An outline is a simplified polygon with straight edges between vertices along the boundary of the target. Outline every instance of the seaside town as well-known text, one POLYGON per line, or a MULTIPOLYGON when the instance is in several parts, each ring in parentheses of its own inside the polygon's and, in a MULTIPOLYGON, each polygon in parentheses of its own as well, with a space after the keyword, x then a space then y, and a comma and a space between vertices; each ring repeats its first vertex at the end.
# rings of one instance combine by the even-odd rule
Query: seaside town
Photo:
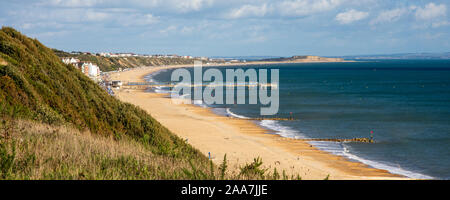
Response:
MULTIPOLYGON (((82 52, 72 51, 70 54, 74 55, 74 57, 62 57, 61 59, 63 63, 72 65, 79 70, 84 74, 93 80, 98 83, 102 82, 101 75, 102 77, 102 72, 98 64, 90 61, 84 61, 75 57, 78 55, 92 55, 99 56, 107 58, 126 58, 130 57, 151 58, 181 59, 186 59, 199 60, 204 61, 204 64, 207 65, 221 63, 229 63, 248 62, 245 60, 232 59, 220 58, 198 57, 190 56, 182 56, 174 54, 169 54, 165 55, 161 54, 150 55, 146 54, 126 53, 118 53, 104 52, 98 53, 86 52, 82 52)), ((118 71, 122 71, 121 67, 118 71)))
MULTIPOLYGON (((63 63, 72 65, 79 70, 84 74, 92 79, 97 82, 101 82, 100 74, 101 76, 101 71, 97 64, 92 62, 87 61, 83 61, 77 58, 71 57, 63 57, 61 59, 63 63)), ((108 58, 120 58, 133 57, 156 58, 176 58, 193 59, 207 61, 212 61, 215 60, 205 57, 181 56, 175 55, 174 54, 170 55, 143 55, 132 53, 107 53, 101 52, 103 53, 80 52, 73 52, 70 54, 78 55, 80 54, 100 56, 108 58)), ((216 61, 220 61, 219 59, 215 59, 216 61)))
MULTIPOLYGON (((221 58, 216 59, 205 57, 181 56, 174 54, 162 55, 164 54, 147 55, 149 54, 123 53, 116 53, 104 52, 100 53, 82 52, 77 52, 73 51, 69 54, 75 55, 72 57, 62 57, 61 59, 63 63, 72 65, 73 66, 102 87, 111 95, 114 95, 113 88, 119 88, 123 84, 119 81, 109 80, 108 74, 101 71, 97 63, 89 61, 84 61, 75 57, 78 55, 92 55, 99 56, 107 58, 127 58, 131 57, 150 58, 163 59, 161 58, 170 59, 187 59, 200 60, 204 61, 206 65, 214 63, 246 62, 244 60, 240 60, 230 59, 226 60, 221 58)), ((127 69, 120 68, 114 71, 108 71, 111 72, 115 72, 126 71, 127 69)))
POLYGON ((173 54, 165 54, 167 55, 161 54, 156 54, 152 55, 146 54, 126 53, 121 53, 103 52, 99 53, 85 52, 73 51, 69 54, 78 55, 83 55, 81 54, 88 55, 93 55, 100 56, 108 58, 120 58, 133 57, 154 58, 177 58, 192 59, 208 61, 218 61, 223 60, 225 59, 215 58, 210 58, 202 56, 201 57, 189 56, 186 55, 184 56, 173 54))
MULTIPOLYGON (((121 84, 120 82, 108 80, 101 80, 103 79, 108 79, 108 73, 102 73, 98 64, 90 61, 83 61, 74 56, 80 55, 90 55, 99 56, 107 58, 124 58, 126 59, 130 57, 148 58, 163 59, 186 59, 199 60, 204 61, 205 65, 219 64, 242 63, 246 63, 248 60, 241 59, 197 57, 189 56, 182 56, 174 54, 163 55, 161 54, 150 55, 146 54, 126 53, 117 53, 103 52, 99 53, 83 52, 79 52, 73 51, 69 54, 75 55, 72 57, 62 57, 61 59, 63 63, 73 65, 77 69, 90 78, 95 82, 99 84, 112 95, 115 93, 110 88, 120 88, 121 84)), ((264 62, 296 62, 300 61, 317 62, 340 62, 345 61, 341 58, 331 58, 316 56, 311 56, 294 56, 286 58, 285 57, 264 59, 258 60, 264 62)), ((126 71, 127 69, 118 68, 117 70, 111 71, 107 72, 117 72, 126 71)))

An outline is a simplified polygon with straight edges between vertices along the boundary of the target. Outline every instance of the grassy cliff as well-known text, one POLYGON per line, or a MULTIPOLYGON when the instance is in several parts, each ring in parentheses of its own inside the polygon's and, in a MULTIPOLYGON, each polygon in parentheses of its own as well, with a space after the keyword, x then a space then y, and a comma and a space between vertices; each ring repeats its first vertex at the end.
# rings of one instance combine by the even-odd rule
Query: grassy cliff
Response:
POLYGON ((262 167, 262 160, 258 158, 251 163, 241 166, 240 170, 229 173, 226 156, 220 166, 215 166, 205 156, 164 127, 143 110, 133 105, 122 102, 109 95, 95 83, 72 66, 63 64, 53 51, 34 39, 28 38, 12 28, 5 27, 0 30, 0 179, 202 179, 300 179, 300 177, 281 175, 275 169, 272 173, 262 167))
MULTIPOLYGON (((191 164, 197 168, 209 168, 207 158, 175 135, 140 108, 120 101, 109 95, 101 88, 80 72, 70 65, 63 64, 53 51, 43 45, 35 39, 28 38, 12 28, 4 27, 0 30, 0 158, 0 168, 6 168, 9 159, 8 155, 15 155, 19 151, 18 147, 23 147, 17 141, 25 138, 15 138, 14 135, 35 135, 36 130, 32 128, 24 129, 17 126, 17 120, 36 123, 54 127, 62 126, 82 132, 87 132, 104 137, 112 137, 115 141, 128 140, 136 141, 154 156, 173 164, 181 172, 183 167, 191 168, 191 164)), ((61 170, 66 171, 71 169, 57 168, 55 173, 66 174, 67 176, 53 174, 27 175, 34 178, 66 178, 73 179, 82 178, 74 173, 62 173, 61 170)), ((135 173, 134 178, 149 178, 153 177, 168 178, 188 178, 182 173, 178 174, 173 170, 173 176, 157 176, 164 168, 160 170, 152 171, 150 176, 141 176, 135 173)), ((34 161, 30 170, 44 166, 42 158, 36 158, 37 154, 30 152, 34 161)), ((20 169, 14 173, 8 168, 9 177, 4 170, 0 171, 0 178, 14 178, 14 174, 20 174, 20 169)), ((29 145, 42 139, 29 141, 29 145)), ((157 170, 159 166, 152 166, 157 170)), ((12 166, 18 166, 17 162, 12 166)), ((20 177, 26 177, 23 173, 20 177)), ((44 145, 38 148, 45 148, 44 145)), ((131 170, 129 175, 133 175, 131 170)), ((128 177, 127 175, 120 178, 128 177)))

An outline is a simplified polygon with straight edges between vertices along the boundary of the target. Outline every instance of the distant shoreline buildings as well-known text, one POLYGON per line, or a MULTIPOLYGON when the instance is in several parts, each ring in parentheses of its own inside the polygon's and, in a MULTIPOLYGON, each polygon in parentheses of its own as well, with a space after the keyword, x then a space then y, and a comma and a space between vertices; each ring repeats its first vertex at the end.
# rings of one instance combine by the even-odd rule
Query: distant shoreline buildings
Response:
MULTIPOLYGON (((173 58, 187 59, 191 59, 208 61, 212 60, 214 60, 207 57, 196 57, 187 55, 183 56, 178 55, 174 54, 156 54, 152 55, 146 54, 126 53, 122 53, 102 52, 98 53, 84 52, 73 51, 69 54, 78 55, 93 55, 105 57, 110 58, 116 58, 131 57, 135 57, 154 58, 170 58, 175 59, 173 58)), ((218 59, 213 59, 216 60, 218 59)))
POLYGON ((102 53, 97 53, 96 55, 110 58, 119 57, 136 57, 155 58, 177 58, 188 59, 207 60, 211 60, 207 57, 201 57, 185 56, 181 56, 174 54, 170 54, 166 55, 160 54, 148 55, 144 54, 126 53, 116 53, 104 52, 100 52, 102 53))
POLYGON ((94 63, 87 61, 82 61, 76 57, 79 55, 87 55, 100 56, 108 58, 125 58, 132 57, 151 58, 155 58, 162 59, 160 58, 175 59, 189 59, 206 61, 225 61, 222 59, 211 59, 207 57, 180 56, 175 54, 171 54, 165 55, 161 54, 149 55, 130 53, 117 53, 103 52, 99 53, 83 52, 78 52, 72 51, 70 54, 74 55, 74 57, 62 57, 61 59, 63 63, 72 65, 79 70, 84 74, 94 80, 94 81, 101 82, 101 72, 99 67, 94 63))
POLYGON ((95 81, 101 81, 100 75, 101 73, 100 69, 97 65, 92 63, 93 62, 83 62, 76 58, 71 57, 67 57, 65 58, 61 58, 62 62, 66 64, 69 64, 73 66, 79 70, 84 74, 89 77, 95 81))

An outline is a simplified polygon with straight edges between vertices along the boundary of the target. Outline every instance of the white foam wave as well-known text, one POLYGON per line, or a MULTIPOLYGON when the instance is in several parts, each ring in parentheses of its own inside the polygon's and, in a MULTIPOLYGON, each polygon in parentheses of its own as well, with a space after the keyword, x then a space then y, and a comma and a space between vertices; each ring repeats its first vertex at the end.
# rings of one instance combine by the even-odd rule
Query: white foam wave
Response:
POLYGON ((163 72, 166 72, 168 70, 166 69, 160 69, 162 70, 158 70, 154 72, 149 74, 148 76, 151 77, 159 74, 163 72))
POLYGON ((240 115, 236 114, 232 112, 231 112, 230 108, 227 108, 226 111, 226 113, 230 116, 237 118, 245 119, 249 119, 250 118, 240 115))
POLYGON ((269 129, 276 131, 276 134, 278 134, 283 137, 293 138, 298 139, 303 138, 300 132, 289 127, 281 125, 281 124, 274 120, 262 120, 260 123, 260 125, 269 129))
POLYGON ((154 90, 155 93, 168 94, 172 92, 170 90, 158 89, 154 89, 154 90))
POLYGON ((383 169, 388 171, 394 174, 397 174, 405 176, 410 178, 421 179, 433 179, 433 177, 403 169, 399 166, 397 167, 390 164, 378 162, 377 161, 369 160, 360 157, 350 153, 349 151, 343 151, 344 156, 345 156, 351 159, 356 160, 360 162, 375 168, 379 169, 383 169))
MULTIPOLYGON (((402 175, 410 178, 423 179, 433 179, 433 177, 403 169, 399 165, 398 167, 388 164, 376 161, 365 159, 351 153, 349 147, 345 143, 341 143, 322 141, 309 141, 308 143, 320 149, 321 150, 329 152, 333 154, 341 156, 346 157, 352 160, 357 161, 377 169, 383 169, 389 171, 390 173, 402 175)), ((283 137, 293 138, 297 139, 304 138, 300 132, 289 127, 284 126, 277 121, 271 120, 262 120, 259 125, 270 129, 276 131, 276 133, 283 137)))

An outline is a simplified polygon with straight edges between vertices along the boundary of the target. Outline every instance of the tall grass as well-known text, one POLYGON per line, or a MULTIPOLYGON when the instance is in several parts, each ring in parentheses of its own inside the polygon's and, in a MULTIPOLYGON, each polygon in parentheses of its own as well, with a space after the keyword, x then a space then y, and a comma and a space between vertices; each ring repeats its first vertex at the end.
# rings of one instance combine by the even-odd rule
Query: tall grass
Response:
POLYGON ((196 168, 196 174, 208 174, 211 170, 207 167, 209 162, 199 163, 195 160, 182 160, 168 156, 155 154, 145 145, 131 138, 124 137, 119 140, 109 137, 93 134, 88 131, 82 132, 68 126, 58 126, 19 120, 12 129, 11 138, 0 138, 0 179, 192 179, 189 175, 181 172, 187 169, 196 168))
MULTIPOLYGON (((147 145, 128 137, 123 137, 118 140, 111 136, 101 136, 87 131, 83 132, 67 125, 52 125, 23 120, 15 120, 14 124, 10 122, 0 125, 1 130, 8 129, 11 137, 0 137, 0 179, 16 179, 25 180, 32 179, 83 180, 87 179, 92 180, 132 180, 143 179, 147 180, 176 179, 202 180, 249 179, 281 179, 275 168, 274 173, 270 173, 262 167, 262 160, 258 157, 252 162, 243 166, 238 173, 228 172, 226 155, 220 167, 215 166, 211 161, 201 161, 194 159, 184 160, 165 155, 155 154, 147 145)), ((294 179, 294 177, 283 176, 283 179, 294 179)))

